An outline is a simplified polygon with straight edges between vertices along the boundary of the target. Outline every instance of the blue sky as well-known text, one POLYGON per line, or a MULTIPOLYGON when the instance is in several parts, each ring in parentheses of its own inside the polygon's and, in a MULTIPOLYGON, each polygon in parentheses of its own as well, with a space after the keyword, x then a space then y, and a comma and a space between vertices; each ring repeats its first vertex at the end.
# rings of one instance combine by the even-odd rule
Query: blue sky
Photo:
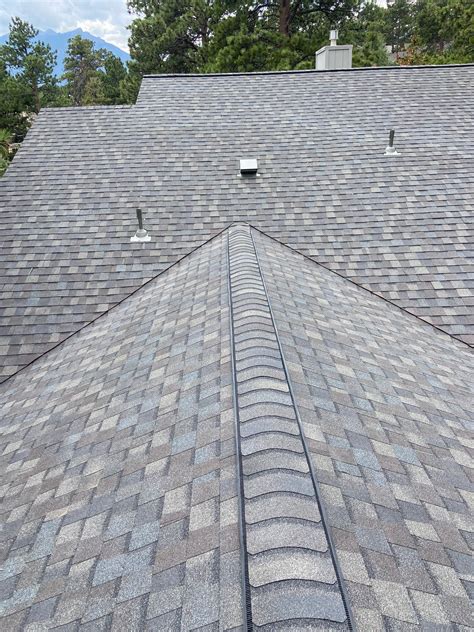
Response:
POLYGON ((52 29, 59 32, 65 32, 79 27, 127 51, 128 32, 126 26, 131 22, 132 16, 127 12, 126 0, 0 0, 0 35, 8 32, 8 26, 12 16, 17 16, 31 23, 40 30, 52 29))

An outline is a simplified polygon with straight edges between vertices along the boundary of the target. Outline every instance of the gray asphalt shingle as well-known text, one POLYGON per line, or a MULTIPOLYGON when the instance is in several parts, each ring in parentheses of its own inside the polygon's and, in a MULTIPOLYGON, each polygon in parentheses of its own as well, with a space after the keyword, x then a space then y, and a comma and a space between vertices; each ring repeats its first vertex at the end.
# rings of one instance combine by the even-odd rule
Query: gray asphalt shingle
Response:
POLYGON ((7 583, 1 608, 2 630, 32 629, 37 621, 47 630, 64 625, 110 629, 145 629, 149 620, 153 629, 170 624, 173 611, 185 630, 218 623, 222 629, 234 629, 242 623, 239 539, 235 507, 237 494, 231 393, 229 383, 230 362, 227 295, 226 251, 224 239, 219 237, 103 317, 2 386, 0 398, 1 420, 2 520, 3 524, 1 581, 7 583), (212 390, 219 413, 205 405, 198 411, 181 406, 196 385, 199 396, 212 390), (210 458, 193 459, 197 449, 207 451, 210 458))
POLYGON ((474 627, 469 596, 460 580, 472 578, 472 548, 464 534, 472 531, 473 463, 470 451, 474 413, 474 358, 468 348, 325 269, 254 230, 254 238, 291 381, 295 384, 296 403, 299 407, 315 470, 322 483, 324 501, 358 628, 397 629, 408 623, 425 630, 436 625, 474 627), (315 370, 320 372, 319 388, 325 390, 325 398, 311 396, 315 370), (334 412, 320 403, 327 398, 335 403, 334 412), (363 400, 371 406, 360 406, 361 397, 351 397, 352 393, 365 393, 363 400), (456 605, 447 596, 456 591, 456 605), (449 589, 447 576, 454 580, 449 589))
POLYGON ((0 471, 2 475, 1 628, 7 630, 235 630, 253 626, 268 630, 359 630, 474 629, 469 594, 472 583, 472 439, 474 360, 467 343, 473 343, 471 251, 473 168, 468 101, 474 66, 339 72, 145 78, 136 106, 43 111, 1 185, 5 204, 3 314, 0 342, 7 377, 43 352, 42 357, 0 386, 0 471), (146 245, 130 244, 135 206, 142 206, 153 240, 146 245), (238 176, 238 158, 252 155, 259 157, 260 176, 249 180, 238 176), (388 127, 396 127, 397 159, 383 156, 388 127))
POLYGON ((468 446, 472 409, 473 357, 464 345, 247 226, 235 226, 204 246, 1 387, 3 513, 2 626, 8 630, 29 630, 29 626, 110 629, 234 629, 244 625, 242 555, 247 559, 249 601, 253 625, 273 630, 311 629, 348 630, 348 611, 359 629, 472 625, 469 597, 472 487, 468 446), (240 549, 237 459, 241 458, 246 551, 240 549), (317 488, 334 544, 331 549, 315 493, 317 488), (236 427, 241 440, 236 454, 236 427), (319 485, 312 484, 310 465, 319 485))
POLYGON ((2 279, 0 350, 5 378, 87 323, 153 276, 235 221, 246 221, 466 342, 473 344, 473 187, 472 118, 470 110, 474 66, 455 67, 371 69, 332 73, 303 72, 247 75, 145 78, 136 106, 43 110, 6 175, 0 181, 2 240, 0 275, 2 279), (147 244, 131 244, 137 206, 141 206, 152 240, 147 244), (239 177, 239 158, 255 155, 259 160, 259 177, 253 180, 239 177), (389 128, 396 128, 397 157, 384 156, 389 128))

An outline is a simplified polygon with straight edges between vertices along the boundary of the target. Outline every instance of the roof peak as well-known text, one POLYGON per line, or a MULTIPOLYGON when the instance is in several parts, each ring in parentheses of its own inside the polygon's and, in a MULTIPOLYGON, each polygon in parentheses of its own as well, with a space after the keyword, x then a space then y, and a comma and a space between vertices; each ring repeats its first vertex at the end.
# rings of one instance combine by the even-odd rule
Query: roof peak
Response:
POLYGON ((342 69, 320 70, 313 69, 295 70, 273 71, 240 72, 206 73, 191 73, 147 74, 143 76, 143 79, 191 78, 229 77, 248 76, 259 76, 299 74, 311 74, 346 73, 366 71, 402 71, 427 69, 438 70, 449 68, 457 68, 474 67, 474 63, 464 63, 466 64, 420 65, 402 66, 404 65, 356 67, 342 69))
POLYGON ((472 349, 471 345, 456 337, 432 323, 420 317, 383 296, 376 293, 337 271, 330 268, 316 259, 304 254, 291 246, 259 229, 249 222, 237 221, 229 224, 223 229, 191 250, 179 259, 159 272, 116 303, 80 328, 64 338, 15 372, 8 376, 1 384, 5 384, 42 358, 58 348, 71 339, 75 337, 84 330, 88 328, 126 302, 136 294, 140 292, 176 267, 183 263, 198 251, 219 238, 237 229, 247 229, 250 235, 253 231, 306 260, 313 265, 322 269, 349 284, 385 303, 435 330, 459 343, 461 348, 472 349))
POLYGON ((69 622, 116 630, 133 623, 136 629, 234 629, 264 627, 280 631, 308 624, 334 630, 366 629, 375 620, 379 629, 399 627, 400 616, 421 627, 434 607, 446 625, 467 621, 471 611, 468 594, 460 582, 469 562, 463 519, 469 512, 468 419, 472 418, 472 357, 428 334, 414 321, 403 320, 384 305, 260 233, 238 224, 214 239, 122 308, 23 376, 1 396, 2 480, 5 485, 5 578, 14 586, 2 604, 7 629, 35 616, 36 604, 50 588, 52 570, 65 560, 55 608, 45 608, 45 622, 51 629, 69 622), (444 584, 436 581, 436 570, 458 582, 455 613, 447 604, 444 584), (371 612, 356 597, 374 572, 371 612), (413 573, 391 573, 389 582, 382 581, 387 568, 410 567, 411 558, 420 561, 413 573), (430 600, 426 609, 422 591, 411 590, 422 570, 430 600), (433 564, 425 541, 434 541, 442 565, 433 564), (402 612, 387 601, 387 586, 402 604, 402 612))

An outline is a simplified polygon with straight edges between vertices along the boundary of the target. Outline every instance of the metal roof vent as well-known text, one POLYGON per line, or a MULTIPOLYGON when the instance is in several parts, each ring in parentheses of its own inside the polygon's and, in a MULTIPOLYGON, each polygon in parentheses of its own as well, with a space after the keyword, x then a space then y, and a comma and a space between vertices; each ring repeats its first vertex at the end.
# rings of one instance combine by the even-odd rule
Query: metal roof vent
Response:
POLYGON ((135 234, 130 239, 131 242, 150 242, 151 238, 147 230, 143 228, 143 220, 142 213, 141 209, 136 208, 136 213, 139 227, 135 234))
POLYGON ((394 155, 399 155, 394 146, 394 140, 395 130, 391 129, 389 135, 389 143, 385 150, 385 155, 396 156, 394 155))
POLYGON ((245 159, 240 159, 240 172, 241 176, 256 176, 258 169, 258 162, 256 158, 249 158, 245 159))

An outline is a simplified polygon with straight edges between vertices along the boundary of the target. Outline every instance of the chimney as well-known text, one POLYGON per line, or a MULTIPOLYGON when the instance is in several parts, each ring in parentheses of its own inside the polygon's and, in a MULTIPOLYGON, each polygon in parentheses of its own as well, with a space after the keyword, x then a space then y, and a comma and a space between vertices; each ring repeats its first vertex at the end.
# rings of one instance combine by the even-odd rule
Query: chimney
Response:
POLYGON ((330 45, 323 47, 316 52, 316 70, 326 70, 349 69, 352 67, 352 45, 337 45, 338 35, 338 31, 334 29, 330 31, 330 45))

